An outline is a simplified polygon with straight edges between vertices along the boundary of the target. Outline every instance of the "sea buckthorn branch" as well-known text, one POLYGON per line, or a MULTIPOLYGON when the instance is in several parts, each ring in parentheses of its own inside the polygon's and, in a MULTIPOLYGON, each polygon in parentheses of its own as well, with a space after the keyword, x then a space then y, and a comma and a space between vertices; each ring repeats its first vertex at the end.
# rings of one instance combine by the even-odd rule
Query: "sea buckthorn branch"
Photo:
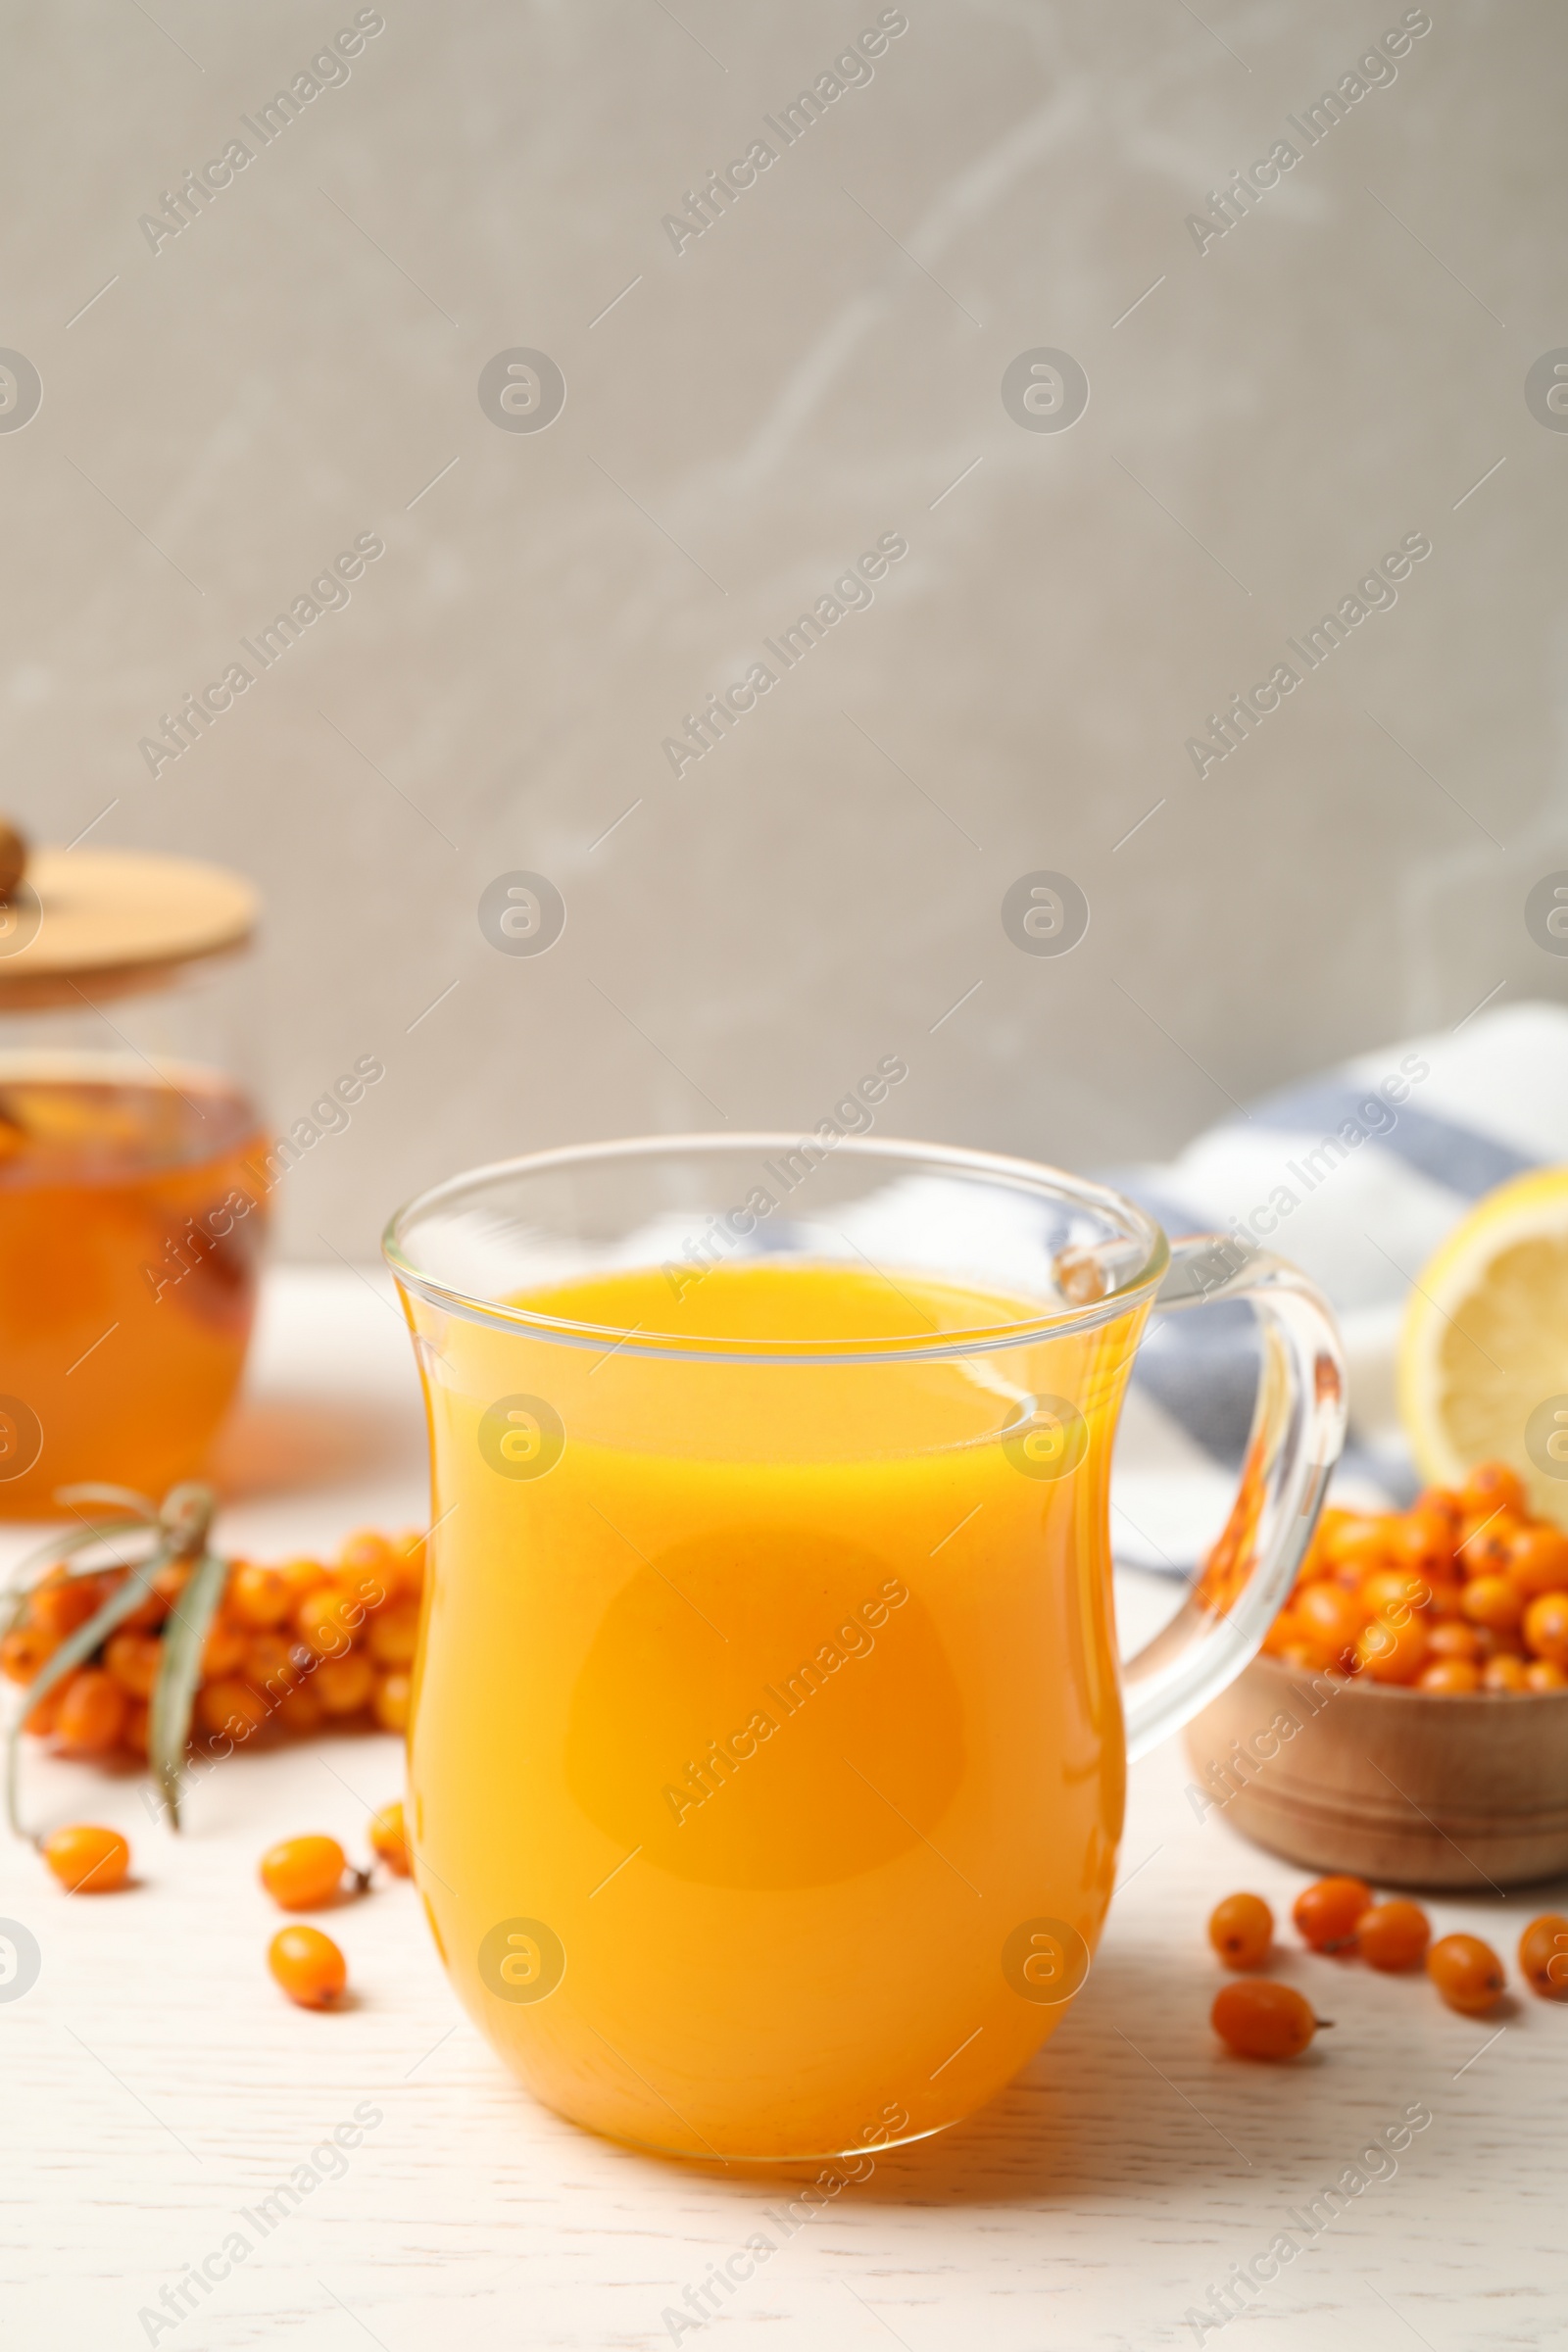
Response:
MULTIPOLYGON (((28 1571, 51 1573, 65 1551, 69 1556, 130 1534, 147 1536, 149 1547, 141 1561, 115 1563, 128 1571, 93 1613, 59 1644, 30 1680, 28 1707, 12 1722, 7 1739, 6 1800, 8 1822, 15 1836, 30 1837, 20 1819, 18 1776, 21 1735, 24 1719, 145 1600, 160 1570, 188 1557, 192 1546, 203 1547, 215 1501, 210 1489, 188 1484, 172 1490, 161 1507, 129 1490, 95 1486, 62 1489, 56 1498, 72 1507, 79 1501, 106 1503, 124 1512, 129 1521, 92 1523, 62 1540, 52 1539, 22 1563, 13 1584, 20 1589, 12 1622, 33 1595, 28 1571)), ((79 1569, 61 1580, 73 1584, 102 1574, 100 1569, 79 1569)))
POLYGON ((77 1756, 138 1756, 153 1765, 142 1793, 154 1817, 176 1821, 195 1775, 263 1733, 302 1737, 329 1727, 406 1732, 425 1564, 425 1533, 361 1530, 343 1540, 333 1560, 302 1555, 273 1564, 219 1556, 208 1547, 213 1501, 206 1489, 176 1489, 162 1508, 126 1490, 92 1487, 62 1494, 67 1504, 109 1506, 124 1517, 61 1533, 27 1560, 0 1598, 0 1674, 27 1688, 21 1727, 77 1756), (91 1565, 74 1556, 100 1547, 91 1565))

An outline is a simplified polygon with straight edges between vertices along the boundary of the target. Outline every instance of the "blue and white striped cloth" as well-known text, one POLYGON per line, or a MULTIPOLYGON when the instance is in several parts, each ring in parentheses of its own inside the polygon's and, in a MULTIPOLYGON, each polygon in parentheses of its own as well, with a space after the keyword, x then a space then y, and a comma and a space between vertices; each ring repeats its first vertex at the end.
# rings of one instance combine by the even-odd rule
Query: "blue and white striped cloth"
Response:
MULTIPOLYGON (((1110 1180, 1149 1208, 1171 1234, 1200 1230, 1239 1232, 1294 1262, 1319 1284, 1339 1316, 1348 1356, 1350 1436, 1334 1487, 1337 1497, 1373 1506, 1405 1502, 1418 1483, 1395 1409, 1395 1358, 1407 1291, 1426 1258, 1471 1203, 1498 1184, 1535 1166, 1568 1161, 1568 1009, 1543 1002, 1488 1009, 1459 1026, 1360 1056, 1317 1078, 1268 1097, 1198 1137, 1173 1162, 1116 1170, 1110 1180)), ((1112 1495, 1117 1557, 1188 1573, 1223 1521, 1246 1441, 1256 1375, 1255 1326, 1249 1308, 1232 1303, 1162 1319, 1146 1340, 1124 1416, 1112 1495)))

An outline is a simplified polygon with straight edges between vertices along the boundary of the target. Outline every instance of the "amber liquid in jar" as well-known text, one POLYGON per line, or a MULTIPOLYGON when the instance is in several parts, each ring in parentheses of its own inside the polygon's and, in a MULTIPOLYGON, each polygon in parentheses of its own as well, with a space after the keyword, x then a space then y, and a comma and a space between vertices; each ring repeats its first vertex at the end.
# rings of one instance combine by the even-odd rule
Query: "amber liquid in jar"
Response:
POLYGON ((56 1488, 87 1480, 122 1484, 159 1498, 171 1484, 198 1475, 239 1381, 254 1306, 257 1269, 267 1211, 266 1140, 249 1100, 220 1074, 185 1067, 160 1072, 117 1056, 16 1054, 0 1058, 0 1516, 57 1516, 56 1488))

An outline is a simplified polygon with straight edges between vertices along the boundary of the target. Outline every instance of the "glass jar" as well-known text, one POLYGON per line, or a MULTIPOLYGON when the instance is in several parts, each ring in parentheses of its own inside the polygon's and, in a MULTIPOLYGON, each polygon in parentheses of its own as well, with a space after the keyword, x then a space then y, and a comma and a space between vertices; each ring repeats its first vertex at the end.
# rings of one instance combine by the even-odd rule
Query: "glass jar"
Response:
POLYGON ((252 1319, 270 1179, 268 1144, 248 1088, 241 1035, 243 953, 256 920, 256 895, 239 876, 192 861, 113 850, 35 850, 22 873, 6 870, 10 828, 0 827, 0 1517, 59 1516, 58 1489, 87 1480, 125 1485, 157 1498, 173 1483, 199 1474, 241 1377, 252 1319))

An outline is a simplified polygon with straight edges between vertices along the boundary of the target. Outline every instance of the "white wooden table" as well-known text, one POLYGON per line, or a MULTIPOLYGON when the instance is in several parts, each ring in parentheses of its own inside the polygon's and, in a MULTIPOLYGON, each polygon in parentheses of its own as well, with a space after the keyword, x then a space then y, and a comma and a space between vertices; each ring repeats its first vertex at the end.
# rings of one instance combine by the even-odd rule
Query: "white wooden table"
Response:
MULTIPOLYGON (((278 1996, 263 1965, 278 1917, 255 1882, 257 1856, 275 1836, 318 1827, 361 1848, 367 1812, 400 1791, 399 1744, 371 1737, 231 1760, 195 1790, 182 1839, 155 1828, 133 1783, 48 1762, 30 1766, 29 1802, 50 1818, 113 1821, 131 1837, 140 1885, 112 1898, 66 1898, 28 1850, 0 1839, 0 1912, 31 1929, 43 1955, 37 1984, 0 2008, 5 2341, 34 2352, 113 2352, 153 2342, 194 2352, 281 2344, 309 2352, 644 2346, 711 2340, 814 2352, 901 2343, 910 2352, 1036 2352, 1210 2342, 1298 2347, 1425 2344, 1439 2352, 1557 2344, 1568 2334, 1564 2157, 1568 2150, 1568 2012, 1524 1996, 1480 2024, 1445 2011, 1427 1985, 1300 1956, 1281 1965, 1339 2025, 1294 2069, 1254 2067, 1222 2055, 1206 2025, 1217 1975, 1203 1936, 1208 1907, 1237 1885, 1258 1887, 1283 1915, 1301 1879, 1193 1813, 1174 1745, 1135 1772, 1121 1890, 1089 1985, 1054 2042, 989 2110, 945 2137, 889 2155, 805 2223, 702 2329, 665 2321, 799 2186, 651 2160, 582 2133, 531 2103, 459 2011, 406 1883, 332 1916, 357 1995, 346 2014, 309 2016, 278 1996), (1220 2328, 1210 2292, 1284 2233, 1300 2249, 1220 2328), (1345 2172, 1413 2107, 1432 2118, 1401 2153, 1345 2172), (1343 2217, 1315 2231, 1306 2206, 1344 2178, 1343 2217), (292 2180, 299 2205, 264 2226, 263 2201, 292 2180)), ((336 1272, 272 1276, 252 1391, 230 1458, 250 1491, 221 1523, 225 1539, 264 1557, 332 1543, 352 1526, 422 1517, 423 1440, 408 1344, 378 1278, 336 1272)), ((1442 1927, 1473 1926, 1512 1951, 1536 1900, 1433 1905, 1442 1927)), ((1169 1604, 1169 1588, 1123 1578, 1123 1624, 1135 1634, 1169 1604)))

